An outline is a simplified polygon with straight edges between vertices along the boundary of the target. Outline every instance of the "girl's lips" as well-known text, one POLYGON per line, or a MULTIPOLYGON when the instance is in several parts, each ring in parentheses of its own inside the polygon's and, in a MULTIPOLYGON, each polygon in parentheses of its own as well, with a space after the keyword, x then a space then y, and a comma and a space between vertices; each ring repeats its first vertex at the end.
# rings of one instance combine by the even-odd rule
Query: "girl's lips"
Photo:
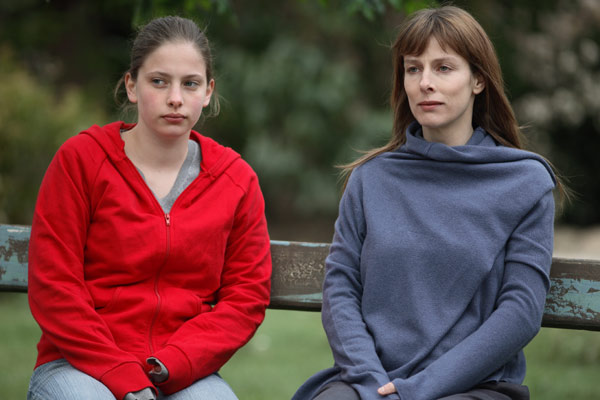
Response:
POLYGON ((167 122, 172 123, 178 123, 182 122, 185 118, 185 116, 180 114, 166 114, 168 115, 163 115, 163 117, 167 122))

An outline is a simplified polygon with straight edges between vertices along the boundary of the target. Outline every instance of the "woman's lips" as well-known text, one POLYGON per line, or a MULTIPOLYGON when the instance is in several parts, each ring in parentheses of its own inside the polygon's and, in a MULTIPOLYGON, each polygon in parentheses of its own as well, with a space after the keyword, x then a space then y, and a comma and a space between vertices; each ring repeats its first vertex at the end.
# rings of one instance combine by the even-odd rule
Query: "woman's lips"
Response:
POLYGON ((443 104, 442 102, 434 101, 425 101, 418 103, 419 107, 426 111, 431 111, 443 104))

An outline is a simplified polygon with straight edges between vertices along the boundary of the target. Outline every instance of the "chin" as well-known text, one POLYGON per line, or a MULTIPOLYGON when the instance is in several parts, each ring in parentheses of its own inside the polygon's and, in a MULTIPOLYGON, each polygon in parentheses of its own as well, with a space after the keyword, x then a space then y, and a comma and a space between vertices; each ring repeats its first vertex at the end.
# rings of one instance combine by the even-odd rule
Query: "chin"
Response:
POLYGON ((417 120, 419 124, 420 124, 422 128, 427 129, 435 130, 440 128, 445 124, 437 122, 436 122, 429 120, 417 120))
POLYGON ((162 135, 175 138, 179 137, 183 135, 188 135, 191 129, 190 127, 186 126, 177 126, 173 127, 170 127, 159 129, 159 131, 162 135))

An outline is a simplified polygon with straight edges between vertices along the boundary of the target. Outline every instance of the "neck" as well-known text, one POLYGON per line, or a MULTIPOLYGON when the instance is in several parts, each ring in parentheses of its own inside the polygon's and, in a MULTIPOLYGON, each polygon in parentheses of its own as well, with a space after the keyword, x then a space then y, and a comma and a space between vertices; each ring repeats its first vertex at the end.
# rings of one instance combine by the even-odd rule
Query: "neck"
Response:
POLYGON ((137 167, 143 169, 147 168, 156 169, 179 169, 187 156, 189 136, 182 136, 175 138, 160 138, 155 135, 146 135, 143 130, 137 126, 123 134, 123 139, 125 143, 125 153, 137 167))

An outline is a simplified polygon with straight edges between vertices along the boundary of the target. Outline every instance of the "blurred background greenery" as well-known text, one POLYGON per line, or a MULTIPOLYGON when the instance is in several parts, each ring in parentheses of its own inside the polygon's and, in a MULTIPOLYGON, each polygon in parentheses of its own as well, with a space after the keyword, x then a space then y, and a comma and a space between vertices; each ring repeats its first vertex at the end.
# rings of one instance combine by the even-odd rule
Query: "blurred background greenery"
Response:
MULTIPOLYGON (((273 226, 289 225, 299 220, 329 226, 335 217, 340 190, 334 165, 354 160, 358 151, 382 144, 389 136, 391 125, 388 100, 390 90, 391 66, 389 47, 406 12, 430 4, 428 0, 255 0, 251 1, 217 0, 105 0, 97 3, 72 0, 3 0, 0 6, 0 69, 3 83, 0 88, 0 222, 29 223, 37 189, 49 160, 63 140, 94 123, 101 124, 122 118, 113 98, 113 87, 127 67, 129 44, 138 25, 156 15, 179 14, 193 18, 206 28, 216 56, 217 87, 223 103, 221 115, 208 120, 197 129, 240 152, 257 171, 266 197, 269 220, 273 226)), ((532 148, 551 159, 579 195, 561 217, 560 223, 582 225, 600 224, 600 179, 594 179, 600 167, 600 158, 595 154, 600 145, 600 1, 534 0, 523 1, 461 0, 454 3, 467 8, 478 18, 495 43, 504 71, 507 89, 532 148)), ((303 235, 303 229, 294 229, 291 234, 303 235)), ((329 228, 320 239, 329 240, 329 228)))
MULTIPOLYGON (((61 0, 2 0, 0 10, 0 223, 30 224, 38 186, 51 157, 63 141, 86 127, 124 118, 113 100, 113 87, 127 67, 129 47, 137 26, 155 16, 173 14, 190 17, 205 26, 216 56, 217 86, 222 106, 221 115, 206 121, 197 129, 240 152, 258 173, 266 200, 270 232, 273 239, 330 241, 340 192, 336 165, 353 160, 359 151, 380 145, 388 139, 392 123, 388 105, 391 76, 390 44, 405 14, 434 2, 423 0, 115 0, 93 1, 61 0)), ((600 223, 600 157, 596 156, 600 146, 600 0, 455 0, 454 4, 467 8, 481 22, 495 44, 504 71, 507 89, 531 148, 549 158, 578 195, 557 221, 574 229, 588 229, 600 223)), ((317 314, 272 311, 250 345, 241 350, 223 371, 242 399, 288 399, 298 385, 312 373, 332 362, 317 314)), ((561 332, 545 329, 528 348, 530 366, 528 380, 536 399, 593 399, 600 393, 600 348, 598 335, 585 332, 561 332)), ((0 295, 0 360, 10 360, 17 365, 0 375, 0 385, 7 399, 23 399, 35 354, 38 329, 29 315, 24 295, 0 295)))

